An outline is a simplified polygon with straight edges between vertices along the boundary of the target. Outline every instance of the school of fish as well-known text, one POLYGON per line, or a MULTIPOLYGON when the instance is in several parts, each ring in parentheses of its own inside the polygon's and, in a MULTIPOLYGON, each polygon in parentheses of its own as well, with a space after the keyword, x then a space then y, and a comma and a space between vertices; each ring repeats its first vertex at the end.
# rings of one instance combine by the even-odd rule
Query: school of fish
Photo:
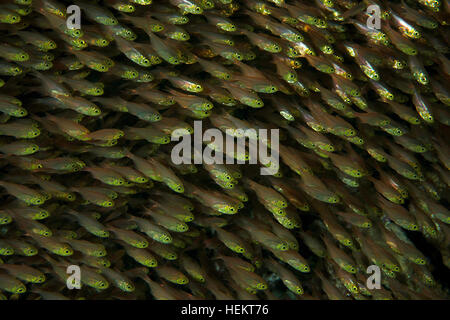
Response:
MULTIPOLYGON (((450 148, 446 139, 450 122, 450 80, 449 45, 450 1, 444 0, 79 0, 1 0, 0 9, 0 300, 79 299, 314 299, 397 300, 448 299, 450 295, 450 212, 450 148), (203 141, 204 147, 247 164, 174 164, 170 158, 177 128, 193 135, 194 121, 201 121, 204 129, 214 128, 237 138, 244 129, 280 129, 279 170, 272 176, 259 175, 263 163, 249 164, 248 142, 244 150, 226 150, 216 140, 203 141), (81 9, 81 29, 71 28, 66 22, 74 16, 66 9, 73 4, 81 9), (81 288, 70 290, 67 285, 76 281, 67 270, 78 265, 81 276, 81 288), (368 284, 370 265, 381 271, 379 289, 368 284), (379 29, 370 24, 378 19, 379 29)), ((256 134, 247 138, 269 146, 272 142, 256 134)))

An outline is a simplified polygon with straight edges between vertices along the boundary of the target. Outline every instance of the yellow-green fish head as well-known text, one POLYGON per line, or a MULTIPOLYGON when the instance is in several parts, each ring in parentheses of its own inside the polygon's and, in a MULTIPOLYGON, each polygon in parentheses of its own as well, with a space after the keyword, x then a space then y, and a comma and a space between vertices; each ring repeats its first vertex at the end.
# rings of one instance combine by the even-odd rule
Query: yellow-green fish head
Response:
POLYGON ((421 265, 425 265, 426 263, 427 262, 423 259, 421 258, 418 258, 414 259, 414 262, 417 264, 421 265))
POLYGON ((428 76, 421 72, 416 72, 414 73, 413 74, 414 78, 420 83, 424 85, 427 85, 429 82, 428 76))
POLYGON ((41 195, 41 196, 34 197, 30 199, 29 200, 28 202, 33 205, 39 205, 44 203, 45 201, 45 196, 41 195))
POLYGON ((136 71, 128 70, 124 72, 121 76, 126 79, 134 79, 138 77, 139 75, 136 71))
POLYGON ((105 281, 100 280, 96 281, 91 285, 95 288, 100 290, 104 290, 108 288, 109 287, 109 283, 106 281, 105 281))
POLYGON ((234 24, 230 23, 217 23, 216 26, 223 30, 228 32, 232 32, 236 31, 236 26, 234 24))
POLYGON ((22 294, 26 292, 26 288, 24 284, 20 283, 22 284, 15 286, 14 287, 10 289, 10 292, 17 294, 22 294))
POLYGON ((96 71, 102 72, 106 72, 110 69, 109 68, 106 63, 101 63, 93 62, 88 66, 92 69, 96 71))
POLYGON ((119 11, 127 13, 131 13, 135 11, 135 7, 131 4, 119 4, 117 8, 119 11))
POLYGON ((169 19, 170 23, 175 24, 185 24, 189 22, 190 21, 188 17, 186 16, 175 16, 177 17, 172 17, 169 19))
POLYGON ((186 12, 193 14, 201 14, 203 13, 203 9, 200 7, 194 4, 189 4, 191 5, 185 4, 181 4, 180 3, 179 8, 186 12))
POLYGON ((154 268, 158 266, 157 260, 153 259, 146 259, 143 261, 141 261, 142 264, 148 267, 154 268))
POLYGON ((361 224, 361 227, 364 228, 371 228, 372 227, 372 223, 370 222, 363 222, 365 223, 361 224))
POLYGON ((256 99, 245 97, 243 97, 241 102, 251 107, 256 108, 262 108, 264 106, 264 102, 260 99, 256 99))
POLYGON ((27 256, 33 256, 37 254, 38 252, 39 251, 35 248, 29 247, 22 249, 24 255, 27 256))
POLYGON ((53 253, 54 253, 61 256, 71 256, 74 252, 72 248, 70 246, 66 245, 62 245, 62 246, 53 251, 53 253))
POLYGON ((114 206, 114 202, 111 200, 106 200, 97 204, 103 207, 110 207, 114 206))
POLYGON ((185 277, 181 277, 181 278, 176 279, 176 283, 182 285, 186 284, 190 281, 185 277))
POLYGON ((43 209, 39 209, 39 211, 31 218, 34 220, 41 220, 46 218, 50 216, 50 214, 47 210, 43 209))
POLYGON ((148 246, 148 242, 146 241, 134 241, 132 245, 136 247, 137 248, 147 248, 148 246))
POLYGON ((152 4, 152 1, 154 0, 132 0, 132 2, 133 2, 140 5, 148 5, 152 4))
POLYGON ((46 278, 46 277, 43 273, 42 275, 36 276, 32 276, 28 281, 33 283, 37 283, 37 284, 45 282, 46 278))
POLYGON ((12 255, 14 254, 14 250, 12 248, 6 247, 2 247, 4 248, 0 248, 0 255, 7 256, 12 255))
POLYGON ((12 217, 9 215, 4 213, 0 213, 0 225, 4 225, 8 224, 12 222, 12 217))
POLYGON ((135 291, 135 289, 134 285, 128 282, 123 281, 119 281, 118 283, 118 287, 122 290, 126 292, 131 292, 135 291))
POLYGON ((6 14, 0 14, 0 22, 4 23, 13 24, 18 23, 21 21, 21 17, 20 14, 16 13, 10 13, 6 14))
POLYGON ((184 186, 182 184, 171 181, 168 181, 167 184, 168 187, 174 191, 178 193, 183 193, 184 191, 184 186))
POLYGON ((342 266, 344 270, 350 273, 355 274, 356 274, 357 271, 355 267, 351 265, 347 264, 346 264, 342 266))
POLYGON ((257 289, 260 290, 266 290, 268 288, 267 284, 263 283, 258 283, 256 286, 257 289))

